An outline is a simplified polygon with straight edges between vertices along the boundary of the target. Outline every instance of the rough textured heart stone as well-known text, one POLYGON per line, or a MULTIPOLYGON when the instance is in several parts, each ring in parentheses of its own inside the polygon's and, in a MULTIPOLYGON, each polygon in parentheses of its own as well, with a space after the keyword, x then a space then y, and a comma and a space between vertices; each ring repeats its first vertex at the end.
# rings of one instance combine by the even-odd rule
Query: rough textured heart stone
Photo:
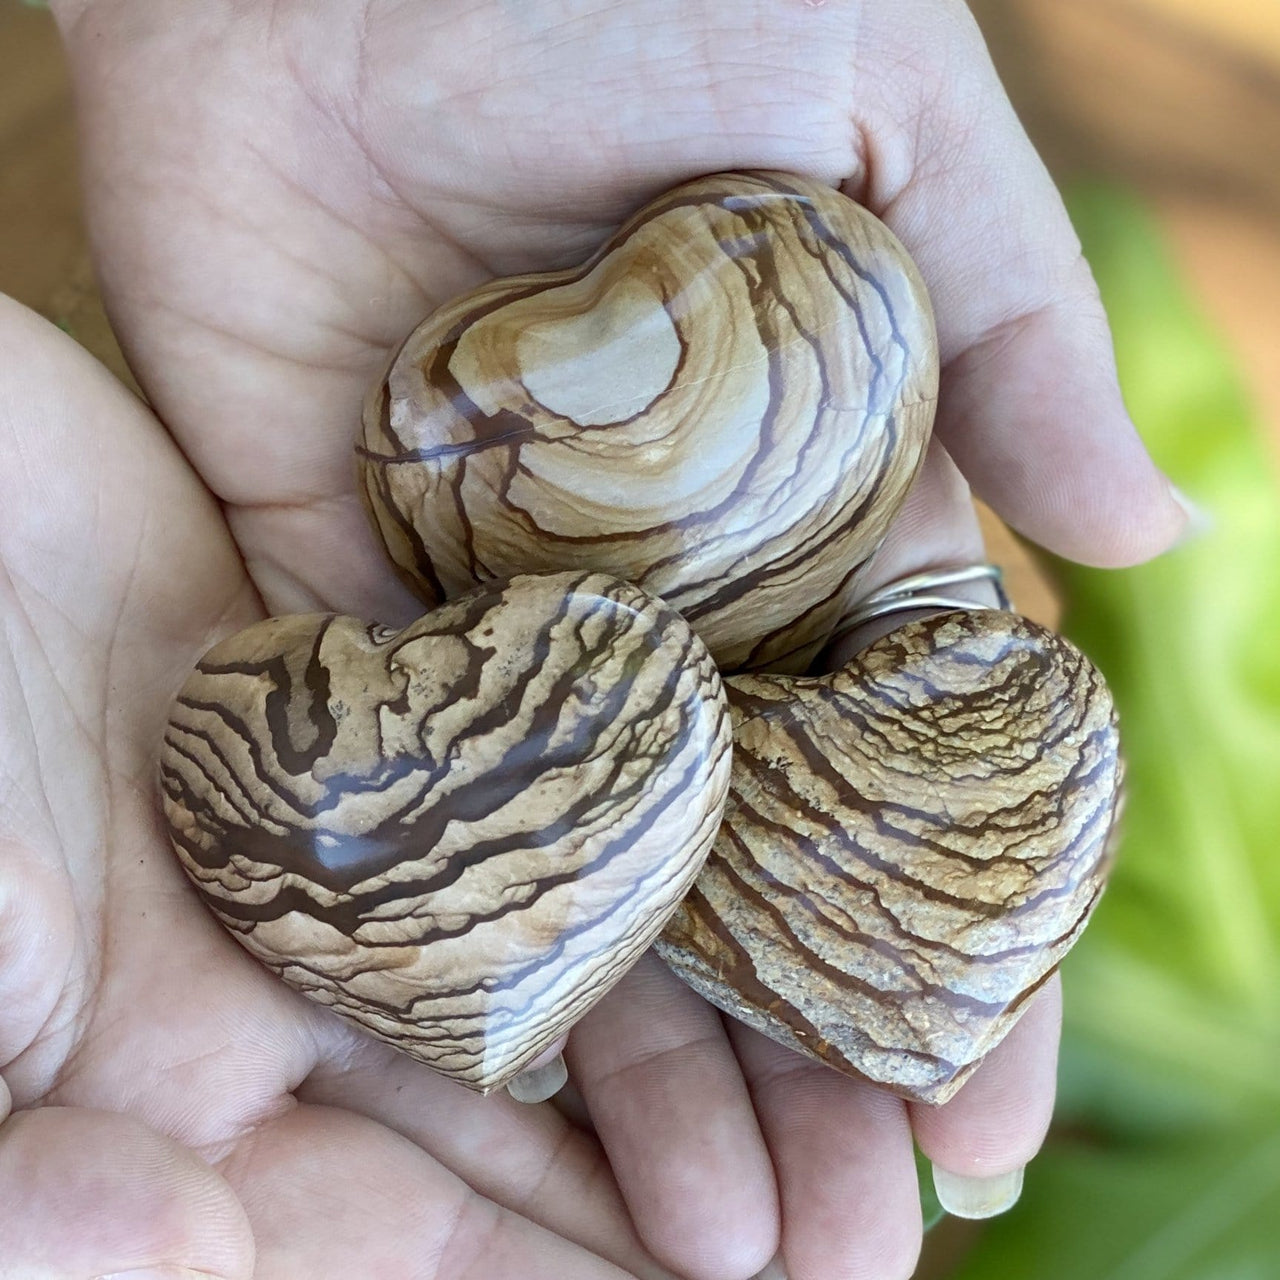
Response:
POLYGON ((726 681, 736 737, 732 781, 722 830, 701 877, 661 938, 658 950, 681 977, 717 1006, 784 1044, 913 1099, 939 1103, 950 1097, 1008 1030, 1081 931, 1103 887, 1122 776, 1112 701, 1100 675, 1069 642, 1015 615, 993 611, 943 614, 908 624, 870 645, 837 673, 819 679, 744 675, 726 681))
POLYGON ((641 210, 593 259, 577 269, 493 281, 442 307, 410 336, 367 403, 359 457, 366 500, 389 553, 414 587, 431 603, 515 573, 590 567, 636 582, 684 613, 724 669, 804 670, 838 621, 860 568, 880 542, 919 466, 931 429, 938 374, 935 335, 925 287, 904 249, 879 220, 829 187, 779 173, 713 175, 672 190, 641 210))
POLYGON ((175 702, 163 747, 160 780, 175 851, 208 905, 246 948, 301 992, 455 1080, 484 1091, 507 1081, 573 1024, 645 950, 697 875, 719 824, 729 776, 730 727, 720 679, 708 652, 679 615, 637 588, 598 573, 527 577, 472 593, 396 633, 347 617, 312 615, 269 619, 217 645, 202 660, 175 702))

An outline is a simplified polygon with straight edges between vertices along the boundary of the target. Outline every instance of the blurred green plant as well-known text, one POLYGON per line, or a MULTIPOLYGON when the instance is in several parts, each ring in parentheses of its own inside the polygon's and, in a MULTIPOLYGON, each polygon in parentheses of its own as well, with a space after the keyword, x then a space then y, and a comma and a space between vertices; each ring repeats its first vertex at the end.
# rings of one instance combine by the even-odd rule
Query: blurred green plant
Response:
POLYGON ((1065 966, 1067 1004, 1057 1133, 1028 1173, 1023 1203, 988 1229, 957 1274, 965 1280, 1280 1280, 1280 823, 1280 487, 1275 458, 1225 350, 1191 305, 1151 216, 1133 198, 1111 187, 1091 186, 1075 191, 1071 210, 1113 322, 1121 380, 1131 410, 1159 463, 1215 518, 1212 532, 1149 565, 1115 574, 1057 565, 1069 605, 1064 628, 1102 667, 1116 693, 1129 768, 1129 796, 1118 868, 1090 929, 1065 966))

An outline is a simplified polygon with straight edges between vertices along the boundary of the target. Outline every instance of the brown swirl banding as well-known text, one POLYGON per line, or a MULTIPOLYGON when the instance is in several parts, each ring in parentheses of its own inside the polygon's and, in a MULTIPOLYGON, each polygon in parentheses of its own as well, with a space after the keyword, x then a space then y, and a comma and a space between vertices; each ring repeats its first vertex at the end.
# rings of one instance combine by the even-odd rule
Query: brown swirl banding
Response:
POLYGON ((882 223, 835 191, 804 179, 757 173, 717 175, 686 184, 645 207, 583 268, 491 282, 437 311, 407 341, 367 403, 359 458, 365 499, 393 560, 425 599, 437 601, 519 572, 592 567, 635 582, 684 613, 724 668, 802 669, 831 634, 860 568, 881 540, 923 458, 937 387, 936 345, 927 294, 906 253, 882 223))
POLYGON ((161 783, 174 849, 207 903, 244 946, 293 986, 397 1047, 475 1088, 489 1089, 511 1077, 577 1020, 642 953, 694 879, 714 838, 729 777, 730 725, 718 672, 704 646, 678 614, 637 588, 600 574, 579 572, 518 580, 474 592, 395 634, 351 618, 317 615, 272 619, 225 641, 207 654, 175 702, 161 757, 161 783))
POLYGON ((701 877, 657 944, 676 972, 713 1003, 767 1034, 840 1069, 928 1103, 948 1099, 1004 1034, 1080 933, 1103 888, 1122 774, 1113 704, 1101 676, 1069 642, 1015 615, 992 611, 941 614, 900 627, 828 677, 737 676, 727 682, 735 735, 734 767, 722 830, 701 877))

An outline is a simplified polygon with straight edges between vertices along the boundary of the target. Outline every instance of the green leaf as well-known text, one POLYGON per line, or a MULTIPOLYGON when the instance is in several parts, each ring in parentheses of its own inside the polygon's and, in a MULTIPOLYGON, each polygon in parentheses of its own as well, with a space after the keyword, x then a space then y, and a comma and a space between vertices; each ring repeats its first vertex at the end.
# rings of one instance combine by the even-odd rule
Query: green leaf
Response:
POLYGON ((957 1280, 1276 1280, 1280 1275, 1280 802, 1280 488, 1274 456, 1226 352, 1192 306, 1150 217, 1134 199, 1109 187, 1077 190, 1070 205, 1113 324, 1121 379, 1131 411, 1158 461, 1216 520, 1213 533, 1147 566, 1115 574, 1058 565, 1069 604, 1064 627, 1106 673, 1120 708, 1130 790, 1120 856, 1110 889, 1078 948, 1064 965, 1066 1004, 1058 1133, 1029 1169, 1022 1203, 985 1229, 957 1280))
POLYGON ((1015 1214, 990 1224, 954 1280, 1266 1280, 1280 1276, 1280 1134, 1279 1130, 1261 1138, 1253 1132, 1234 1132, 1213 1142, 1117 1152, 1061 1142, 1050 1157, 1028 1167, 1023 1198, 1015 1214))
POLYGON ((1280 821, 1280 499, 1273 456, 1224 348, 1198 316, 1148 215, 1130 198, 1104 186, 1077 191, 1072 211, 1113 323, 1121 378, 1131 410, 1158 461, 1215 519, 1213 533, 1147 566, 1115 574, 1059 566, 1070 605, 1063 628, 1102 666, 1116 694, 1129 769, 1129 801, 1119 864, 1109 892, 1077 954, 1069 962, 1066 1102, 1115 1123, 1163 1128, 1171 1121, 1218 1123, 1280 1108, 1280 861, 1272 853, 1280 821))

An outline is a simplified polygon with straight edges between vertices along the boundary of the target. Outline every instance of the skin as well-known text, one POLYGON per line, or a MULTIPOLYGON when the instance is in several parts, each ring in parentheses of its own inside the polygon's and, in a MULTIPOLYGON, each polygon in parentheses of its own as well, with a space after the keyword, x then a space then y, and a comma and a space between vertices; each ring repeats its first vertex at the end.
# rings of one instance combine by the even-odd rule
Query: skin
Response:
MULTIPOLYGON (((981 1176, 1025 1164, 1039 1146, 1051 1112, 1059 1010, 1056 982, 951 1104, 926 1111, 816 1066, 724 1021, 653 962, 642 963, 572 1034, 567 1057, 594 1133, 553 1107, 477 1098, 362 1037, 277 984, 213 924, 182 880, 158 827, 151 770, 169 700, 206 646, 268 612, 327 607, 401 623, 416 612, 383 563, 354 498, 350 450, 361 397, 393 346, 432 306, 487 276, 577 262, 632 208, 686 176, 734 166, 791 169, 840 185, 887 220, 918 260, 935 299, 945 369, 938 435, 971 483, 1022 533, 1076 560, 1133 564, 1174 543, 1187 520, 1123 414, 1102 311, 1055 191, 1013 117, 966 10, 944 1, 746 0, 732 7, 704 0, 441 0, 428 4, 201 0, 56 3, 78 87, 91 229, 112 316, 157 419, 66 339, 12 304, 1 304, 0 609, 0 1062, 16 1114, 0 1128, 0 1225, 17 1274, 80 1277, 163 1263, 235 1280, 376 1275, 443 1280, 638 1277, 745 1280, 777 1256, 792 1280, 893 1280, 911 1275, 921 1239, 910 1134, 946 1169, 981 1176)), ((878 563, 880 578, 981 556, 965 479, 939 445, 878 563)))

